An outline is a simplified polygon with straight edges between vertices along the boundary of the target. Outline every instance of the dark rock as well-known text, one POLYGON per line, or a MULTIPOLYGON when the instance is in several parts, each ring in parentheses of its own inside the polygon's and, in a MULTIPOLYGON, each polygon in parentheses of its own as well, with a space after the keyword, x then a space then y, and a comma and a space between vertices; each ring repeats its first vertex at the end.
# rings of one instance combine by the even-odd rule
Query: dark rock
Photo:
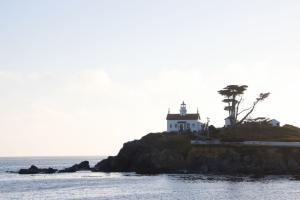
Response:
POLYGON ((112 163, 112 159, 114 159, 114 157, 110 156, 108 158, 103 160, 95 165, 93 169, 91 170, 94 172, 100 171, 105 172, 110 172, 114 171, 113 168, 112 163))
POLYGON ((92 171, 115 172, 134 172, 142 174, 169 173, 187 172, 217 174, 226 174, 231 175, 244 174, 262 177, 266 175, 273 175, 300 174, 300 148, 286 147, 254 146, 232 145, 218 145, 194 146, 190 144, 190 140, 194 138, 193 134, 186 134, 182 135, 166 133, 159 133, 155 134, 149 134, 138 140, 125 143, 117 156, 111 156, 97 163, 92 171))
POLYGON ((76 164, 68 168, 62 169, 64 170, 59 170, 58 173, 69 173, 74 172, 87 170, 91 170, 89 163, 89 161, 84 161, 78 164, 76 164))
POLYGON ((39 168, 34 165, 33 164, 30 168, 26 169, 21 169, 17 172, 20 174, 52 174, 57 172, 58 171, 57 169, 49 168, 39 168))
POLYGON ((113 157, 109 157, 95 165, 93 171, 116 172, 135 172, 143 174, 149 174, 174 172, 178 170, 185 171, 185 156, 188 152, 191 147, 190 140, 196 137, 192 134, 188 134, 180 135, 174 134, 165 133, 161 134, 149 134, 145 136, 140 140, 137 140, 125 143, 120 151, 117 156, 113 157))
POLYGON ((293 177, 293 181, 294 180, 300 181, 300 175, 298 174, 299 175, 294 175, 293 177))
POLYGON ((57 172, 62 173, 71 172, 75 172, 85 170, 91 170, 90 166, 88 161, 83 161, 82 163, 76 164, 71 167, 63 169, 58 171, 57 169, 49 168, 39 168, 34 165, 30 166, 30 168, 26 169, 21 169, 17 172, 20 174, 52 174, 57 172))

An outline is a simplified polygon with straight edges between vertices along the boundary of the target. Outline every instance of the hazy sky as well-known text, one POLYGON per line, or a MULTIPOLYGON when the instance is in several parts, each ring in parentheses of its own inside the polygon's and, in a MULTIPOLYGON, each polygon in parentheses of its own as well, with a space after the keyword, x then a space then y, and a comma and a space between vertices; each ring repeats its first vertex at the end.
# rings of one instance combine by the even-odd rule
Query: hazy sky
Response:
POLYGON ((0 156, 49 155, 111 155, 116 154, 124 142, 141 137, 150 132, 158 132, 166 129, 166 115, 169 107, 173 113, 178 112, 179 106, 183 99, 187 104, 188 112, 195 112, 198 106, 203 121, 209 116, 213 125, 222 126, 227 113, 223 109, 222 98, 216 92, 228 84, 246 84, 250 86, 245 96, 245 106, 249 105, 260 92, 271 92, 271 97, 259 105, 252 117, 263 116, 278 119, 283 124, 288 123, 300 126, 299 90, 300 56, 300 1, 252 0, 220 1, 181 0, 80 0, 35 0, 0 0, 0 156))

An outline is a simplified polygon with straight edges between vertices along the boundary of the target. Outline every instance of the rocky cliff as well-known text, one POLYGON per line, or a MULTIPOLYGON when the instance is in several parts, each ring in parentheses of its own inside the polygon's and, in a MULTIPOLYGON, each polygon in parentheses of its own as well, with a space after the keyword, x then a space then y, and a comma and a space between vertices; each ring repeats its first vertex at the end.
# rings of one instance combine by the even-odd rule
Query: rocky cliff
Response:
POLYGON ((125 143, 117 156, 111 156, 101 161, 94 167, 93 171, 116 172, 135 172, 143 174, 168 173, 202 173, 225 174, 254 174, 258 175, 281 174, 300 174, 300 148, 274 147, 260 147, 254 146, 232 145, 200 146, 194 146, 190 144, 190 140, 195 139, 195 136, 191 134, 177 135, 166 133, 151 133, 138 140, 125 143))

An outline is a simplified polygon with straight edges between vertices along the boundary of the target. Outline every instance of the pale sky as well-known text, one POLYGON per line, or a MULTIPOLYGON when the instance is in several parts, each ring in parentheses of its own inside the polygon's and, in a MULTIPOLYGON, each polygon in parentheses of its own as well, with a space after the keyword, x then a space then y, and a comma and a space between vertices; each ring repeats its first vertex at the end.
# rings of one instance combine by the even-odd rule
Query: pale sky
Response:
POLYGON ((188 112, 196 112, 198 106, 203 122, 209 116, 214 126, 222 126, 227 113, 223 109, 222 97, 216 93, 228 84, 247 84, 249 88, 245 95, 245 107, 250 104, 260 92, 271 92, 269 99, 259 104, 252 117, 261 116, 278 119, 283 124, 287 123, 300 126, 299 108, 300 64, 300 1, 252 0, 220 1, 182 0, 75 0, 0 0, 0 156, 98 155, 115 155, 125 142, 139 138, 150 132, 158 132, 166 130, 166 115, 169 107, 172 113, 178 112, 180 103, 184 100, 187 104, 188 112))

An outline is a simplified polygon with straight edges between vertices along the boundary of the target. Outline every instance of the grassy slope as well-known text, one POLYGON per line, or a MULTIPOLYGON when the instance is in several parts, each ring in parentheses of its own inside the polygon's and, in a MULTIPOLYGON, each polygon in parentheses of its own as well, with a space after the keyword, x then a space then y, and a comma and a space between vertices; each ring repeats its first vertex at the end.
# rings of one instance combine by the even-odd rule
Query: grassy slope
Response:
POLYGON ((218 138, 224 141, 243 141, 248 140, 269 141, 289 141, 300 142, 300 128, 290 125, 286 125, 282 127, 259 126, 245 126, 232 129, 227 128, 229 129, 221 128, 223 129, 218 129, 212 132, 211 135, 214 138, 218 138))

